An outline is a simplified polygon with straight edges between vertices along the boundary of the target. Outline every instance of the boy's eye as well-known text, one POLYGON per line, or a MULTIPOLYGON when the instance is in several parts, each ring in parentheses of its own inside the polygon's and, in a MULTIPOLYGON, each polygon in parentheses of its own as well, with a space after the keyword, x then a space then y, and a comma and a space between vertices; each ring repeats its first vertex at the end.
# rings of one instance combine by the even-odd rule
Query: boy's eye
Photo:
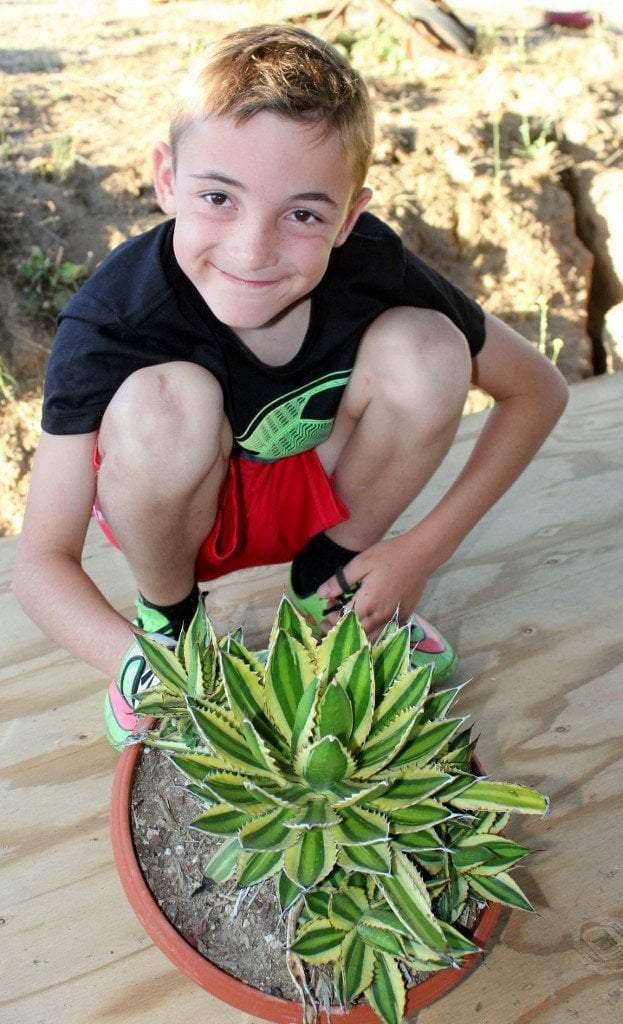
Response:
POLYGON ((320 217, 316 214, 309 210, 303 209, 299 209, 292 212, 296 221, 303 224, 312 223, 320 223, 321 221, 320 217))
POLYGON ((211 192, 202 194, 201 198, 207 201, 211 205, 218 206, 222 206, 226 203, 228 198, 226 194, 219 192, 211 192))

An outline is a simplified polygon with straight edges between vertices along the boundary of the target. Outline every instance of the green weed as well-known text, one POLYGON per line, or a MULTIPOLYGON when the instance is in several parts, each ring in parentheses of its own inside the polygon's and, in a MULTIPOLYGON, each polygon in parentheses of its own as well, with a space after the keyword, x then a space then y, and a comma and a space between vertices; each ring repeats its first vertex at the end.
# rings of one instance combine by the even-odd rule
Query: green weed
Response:
POLYGON ((394 28, 371 24, 371 25, 356 31, 350 29, 344 30, 332 39, 333 43, 359 71, 369 74, 381 74, 389 76, 402 76, 410 74, 413 68, 412 62, 406 54, 404 43, 394 28))
POLYGON ((540 295, 535 302, 534 309, 538 312, 539 320, 539 327, 538 350, 550 360, 555 365, 556 365, 564 344, 564 340, 559 337, 548 339, 548 319, 549 315, 548 304, 548 300, 544 295, 540 295))
POLYGON ((77 289, 88 274, 86 266, 62 259, 64 250, 60 249, 55 257, 45 256, 40 246, 32 246, 30 257, 18 266, 18 270, 24 295, 25 303, 31 314, 38 319, 48 322, 54 322, 58 313, 77 289))
POLYGON ((75 144, 73 138, 65 135, 53 140, 51 148, 51 161, 54 168, 58 175, 62 176, 74 166, 76 162, 76 155, 75 144))
POLYGON ((48 180, 63 180, 75 166, 77 162, 75 143, 71 136, 63 135, 54 140, 51 144, 49 155, 33 159, 30 163, 30 169, 36 174, 48 180))
POLYGON ((522 146, 513 148, 513 153, 526 159, 539 160, 552 158, 557 148, 557 141, 551 137, 552 129, 552 121, 547 121, 543 124, 539 133, 533 135, 529 121, 524 115, 519 130, 522 146))
POLYGON ((207 48, 211 40, 203 36, 199 36, 191 39, 187 39, 182 44, 182 51, 188 56, 192 58, 198 56, 207 48))

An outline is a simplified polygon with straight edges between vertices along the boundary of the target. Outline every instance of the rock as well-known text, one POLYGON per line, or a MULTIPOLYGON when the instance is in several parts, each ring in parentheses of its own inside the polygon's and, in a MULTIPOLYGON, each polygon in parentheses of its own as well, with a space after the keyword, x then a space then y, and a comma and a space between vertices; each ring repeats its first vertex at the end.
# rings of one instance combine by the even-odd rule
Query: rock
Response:
POLYGON ((601 273, 602 287, 607 294, 603 297, 604 310, 623 299, 623 219, 620 214, 623 207, 623 169, 611 168, 600 170, 591 165, 584 165, 572 170, 575 186, 578 232, 594 254, 601 273))
POLYGON ((615 372, 623 369, 623 301, 610 308, 606 314, 601 339, 606 359, 607 373, 615 372))

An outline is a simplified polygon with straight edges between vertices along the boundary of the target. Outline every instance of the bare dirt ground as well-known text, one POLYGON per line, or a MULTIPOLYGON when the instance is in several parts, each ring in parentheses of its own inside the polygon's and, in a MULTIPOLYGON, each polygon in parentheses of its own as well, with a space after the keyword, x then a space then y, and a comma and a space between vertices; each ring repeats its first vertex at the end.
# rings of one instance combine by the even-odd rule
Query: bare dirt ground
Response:
MULTIPOLYGON (((506 14, 504 25, 495 25, 491 16, 480 21, 478 54, 463 60, 423 46, 408 49, 397 34, 378 21, 363 1, 338 29, 353 60, 367 76, 377 115, 378 143, 369 182, 376 192, 372 210, 389 221, 416 252, 551 355, 560 347, 558 365, 571 382, 594 372, 594 345, 587 332, 593 258, 576 234, 573 200, 564 184, 573 166, 621 166, 623 33, 603 20, 585 32, 528 27, 506 14)), ((206 4, 200 0, 161 3, 17 2, 0 2, 0 494, 0 533, 19 532, 32 454, 37 441, 42 378, 53 331, 54 300, 25 295, 20 269, 36 245, 51 262, 44 284, 49 285, 55 268, 68 260, 91 271, 113 246, 161 220, 151 184, 150 152, 155 140, 166 135, 166 111, 191 58, 212 37, 235 25, 274 20, 275 3, 206 4)), ((473 392, 466 411, 483 408, 483 396, 473 392)))

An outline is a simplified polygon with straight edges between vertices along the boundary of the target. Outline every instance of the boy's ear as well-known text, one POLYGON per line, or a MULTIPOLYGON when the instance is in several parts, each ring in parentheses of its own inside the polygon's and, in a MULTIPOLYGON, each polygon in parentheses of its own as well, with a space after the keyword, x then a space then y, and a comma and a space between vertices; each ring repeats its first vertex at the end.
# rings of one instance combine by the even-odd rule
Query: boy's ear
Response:
POLYGON ((164 213, 172 215, 176 214, 175 177, 172 153, 169 145, 160 141, 155 147, 152 154, 153 175, 156 194, 160 206, 164 213))
POLYGON ((370 201, 373 195, 372 190, 366 187, 360 191, 353 201, 346 219, 332 247, 339 247, 344 243, 352 230, 360 214, 370 201))

